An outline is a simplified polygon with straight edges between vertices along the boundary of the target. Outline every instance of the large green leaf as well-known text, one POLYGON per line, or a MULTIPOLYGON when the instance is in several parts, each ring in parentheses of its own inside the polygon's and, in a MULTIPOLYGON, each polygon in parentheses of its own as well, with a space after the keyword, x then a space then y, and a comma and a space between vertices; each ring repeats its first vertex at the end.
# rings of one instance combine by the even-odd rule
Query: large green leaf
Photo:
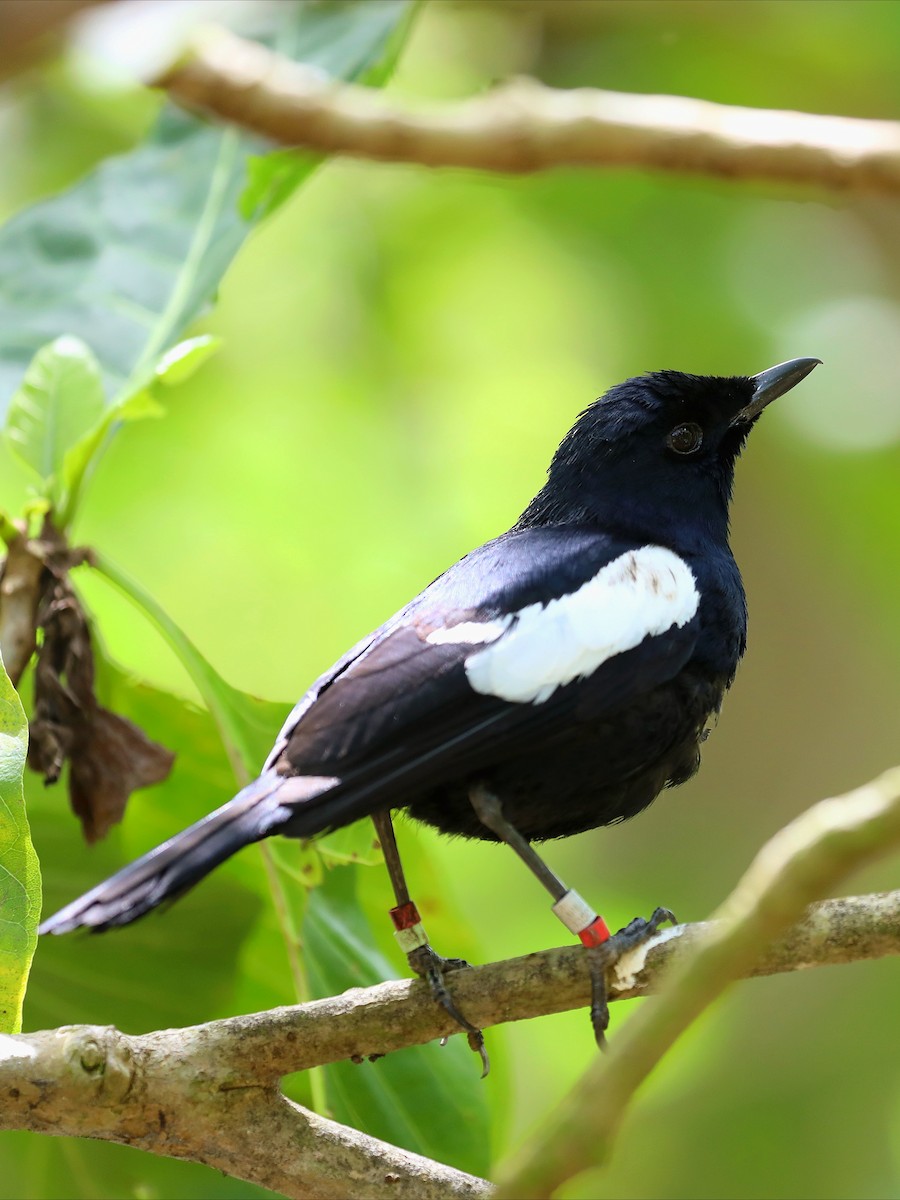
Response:
MULTIPOLYGON (((491 1124, 485 1087, 480 1078, 480 1063, 461 1035, 442 1046, 437 1043, 395 1052, 374 1063, 337 1063, 324 1068, 330 1113, 338 1120, 397 1145, 481 1176, 489 1169, 491 1124)), ((328 872, 324 884, 310 893, 302 929, 305 962, 314 996, 332 995, 352 987, 363 987, 396 976, 396 972, 376 947, 356 894, 356 872, 337 868, 328 872)))
POLYGON ((355 3, 344 0, 309 0, 301 4, 295 4, 277 39, 278 50, 297 60, 314 64, 333 78, 359 81, 374 86, 381 86, 389 78, 405 40, 420 0, 365 0, 355 3))
POLYGON ((22 782, 27 746, 27 724, 21 703, 0 660, 0 1033, 17 1032, 21 1026, 23 999, 36 943, 36 931, 41 901, 40 869, 31 839, 25 805, 22 782))
MULTIPOLYGON (((255 221, 270 208, 265 187, 259 189, 256 204, 239 212, 239 200, 247 184, 247 158, 259 155, 265 144, 233 130, 217 128, 167 106, 150 137, 130 152, 107 161, 67 191, 20 214, 0 230, 0 405, 4 407, 38 348, 64 334, 75 335, 91 347, 100 363, 106 395, 115 402, 151 380, 159 358, 178 341, 185 326, 202 311, 255 221)), ((406 27, 411 9, 407 0, 366 0, 353 4, 309 3, 288 8, 287 26, 277 40, 280 50, 346 80, 365 76, 396 55, 398 34, 406 27)), ((295 187, 315 165, 310 159, 290 182, 295 187)))
POLYGON ((107 397, 120 397, 149 380, 156 360, 171 346, 212 293, 248 230, 233 214, 243 177, 239 135, 231 130, 215 130, 167 108, 150 137, 130 153, 108 160, 69 190, 20 214, 0 232, 0 396, 12 392, 25 366, 41 345, 64 333, 75 335, 91 346, 100 363, 107 397))

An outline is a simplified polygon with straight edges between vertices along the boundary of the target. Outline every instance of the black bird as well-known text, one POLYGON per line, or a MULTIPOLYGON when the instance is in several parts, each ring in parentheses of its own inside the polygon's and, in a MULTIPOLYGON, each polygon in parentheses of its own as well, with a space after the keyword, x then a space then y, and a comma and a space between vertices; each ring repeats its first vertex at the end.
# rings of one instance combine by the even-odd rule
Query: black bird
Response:
POLYGON ((411 964, 480 1047, 480 1034, 454 1009, 441 969, 453 965, 432 952, 408 894, 392 834, 390 809, 401 808, 445 833, 510 843, 553 896, 556 915, 592 950, 595 1028, 601 1041, 606 1022, 604 972, 609 962, 672 915, 662 909, 611 937, 601 918, 547 868, 529 844, 611 824, 638 814, 666 787, 682 783, 696 772, 707 724, 720 707, 745 648, 747 616, 742 580, 728 544, 728 512, 736 460, 762 408, 806 377, 820 360, 802 357, 750 377, 706 377, 661 370, 617 385, 582 413, 553 456, 546 483, 510 530, 464 557, 316 681, 285 722, 260 776, 224 806, 131 864, 42 923, 41 933, 124 925, 191 887, 239 848, 275 833, 305 839, 370 815, 375 819, 398 901, 392 915, 411 964))

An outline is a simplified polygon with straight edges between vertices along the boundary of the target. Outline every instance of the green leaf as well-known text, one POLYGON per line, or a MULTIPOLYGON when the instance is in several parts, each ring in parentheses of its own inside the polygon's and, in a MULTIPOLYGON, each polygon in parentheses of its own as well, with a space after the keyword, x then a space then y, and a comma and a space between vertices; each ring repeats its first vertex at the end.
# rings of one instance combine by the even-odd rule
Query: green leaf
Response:
POLYGON ((18 539, 20 535, 20 531, 16 526, 9 514, 0 509, 0 540, 8 546, 18 539))
POLYGON ((31 839, 23 791, 23 776, 27 746, 27 724, 20 700, 0 661, 0 1033, 16 1033, 21 1027, 23 1001, 37 938, 36 932, 41 906, 41 882, 39 865, 31 839))
POLYGON ((164 354, 157 365, 155 373, 156 381, 170 387, 189 379, 209 357, 217 351, 221 344, 221 339, 212 335, 202 335, 179 342, 164 354))
POLYGON ((162 404, 157 400, 149 389, 143 389, 132 394, 114 409, 110 411, 112 420, 107 422, 107 426, 114 420, 132 421, 148 418, 158 418, 165 415, 166 410, 162 404))
MULTIPOLYGON (((489 1170, 491 1124, 485 1085, 480 1080, 480 1064, 462 1036, 454 1036, 444 1047, 437 1043, 395 1052, 374 1063, 337 1063, 324 1068, 330 1113, 338 1120, 397 1145, 481 1176, 489 1170)), ((302 929, 304 956, 313 992, 317 996, 335 995, 351 987, 368 986, 397 974, 375 947, 356 894, 356 871, 335 870, 328 872, 324 885, 310 893, 302 929)))
POLYGON ((247 232, 245 223, 234 218, 233 208, 243 175, 238 133, 213 129, 167 108, 148 139, 129 153, 106 161, 71 189, 18 215, 0 233, 0 393, 16 382, 23 354, 56 333, 73 333, 91 345, 101 365, 106 393, 116 401, 150 381, 159 357, 177 341, 182 330, 212 294, 247 232))
POLYGON ((273 214, 294 192, 307 176, 311 174, 322 161, 320 157, 302 153, 292 149, 279 149, 263 155, 249 157, 247 165, 247 184, 239 200, 240 213, 248 220, 262 220, 273 214))
POLYGON ((277 49, 295 60, 314 65, 332 78, 376 85, 385 83, 395 65, 419 5, 408 0, 366 0, 356 4, 319 1, 295 6, 278 38, 277 49))
MULTIPOLYGON (((99 362, 107 395, 118 401, 150 383, 161 357, 177 343, 187 325, 201 313, 256 220, 266 212, 241 213, 237 202, 247 186, 247 157, 261 153, 262 140, 214 126, 167 106, 150 136, 131 152, 108 160, 68 190, 21 213, 0 231, 0 404, 15 390, 30 359, 48 340, 68 332, 91 346, 99 362)), ((365 0, 359 3, 282 6, 290 25, 278 46, 293 57, 346 79, 355 79, 398 51, 395 35, 409 27, 411 7, 405 0, 365 0)))
POLYGON ((7 414, 5 437, 12 452, 40 478, 49 494, 55 494, 66 454, 102 417, 105 405, 99 365, 90 348, 77 337, 62 336, 38 350, 28 367, 23 382, 14 395, 7 414))

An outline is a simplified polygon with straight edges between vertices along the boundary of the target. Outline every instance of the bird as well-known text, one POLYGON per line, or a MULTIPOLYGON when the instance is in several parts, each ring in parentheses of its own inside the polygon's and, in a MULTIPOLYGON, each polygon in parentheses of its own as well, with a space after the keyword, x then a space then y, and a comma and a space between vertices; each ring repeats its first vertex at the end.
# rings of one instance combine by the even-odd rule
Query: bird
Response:
POLYGON ((275 834, 306 840, 368 816, 374 820, 397 902, 390 915, 410 964, 488 1063, 482 1033, 458 1010, 445 977, 465 964, 434 952, 408 891, 393 832, 391 811, 400 810, 446 834, 508 843, 553 898, 553 912, 586 947, 591 961, 593 1031, 602 1046, 608 1021, 604 979, 611 963, 674 917, 664 907, 612 934, 591 905, 556 876, 532 845, 620 822, 644 811, 663 790, 686 782, 699 768, 700 750, 746 648, 747 604, 739 570, 729 545, 729 515, 736 461, 765 406, 803 380, 822 360, 798 357, 751 376, 706 376, 661 369, 615 385, 579 415, 552 457, 545 482, 511 528, 463 557, 316 680, 285 721, 259 776, 225 804, 44 920, 39 932, 61 934, 82 927, 98 932, 127 924, 187 890, 242 847, 275 834))

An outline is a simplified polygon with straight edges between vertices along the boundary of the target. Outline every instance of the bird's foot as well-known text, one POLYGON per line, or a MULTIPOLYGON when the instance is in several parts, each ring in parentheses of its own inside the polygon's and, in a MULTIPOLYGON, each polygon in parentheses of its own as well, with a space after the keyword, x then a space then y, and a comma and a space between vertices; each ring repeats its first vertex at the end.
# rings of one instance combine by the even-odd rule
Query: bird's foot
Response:
POLYGON ((646 942, 657 933, 660 926, 667 922, 677 924, 676 919, 669 909, 658 907, 649 919, 635 918, 626 926, 600 944, 587 946, 592 991, 591 1020, 595 1038, 601 1050, 606 1048, 606 1033, 609 1023, 608 992, 607 978, 608 972, 625 954, 646 942))
POLYGON ((414 973, 428 983, 433 998, 467 1034, 470 1047, 481 1056, 483 1079, 491 1070, 482 1032, 469 1022, 458 1009, 445 983, 445 974, 468 967, 468 963, 461 959, 446 959, 437 954, 430 945, 415 904, 408 900, 391 910, 391 916, 395 927, 397 940, 406 953, 409 964, 414 973))
POLYGON ((469 963, 461 959, 444 959, 429 944, 425 943, 409 952, 407 956, 411 969, 428 984, 433 998, 467 1034, 470 1048, 479 1054, 482 1062, 482 1079, 490 1073, 490 1063, 482 1032, 469 1022, 458 1009, 446 985, 445 974, 469 967, 469 963))

